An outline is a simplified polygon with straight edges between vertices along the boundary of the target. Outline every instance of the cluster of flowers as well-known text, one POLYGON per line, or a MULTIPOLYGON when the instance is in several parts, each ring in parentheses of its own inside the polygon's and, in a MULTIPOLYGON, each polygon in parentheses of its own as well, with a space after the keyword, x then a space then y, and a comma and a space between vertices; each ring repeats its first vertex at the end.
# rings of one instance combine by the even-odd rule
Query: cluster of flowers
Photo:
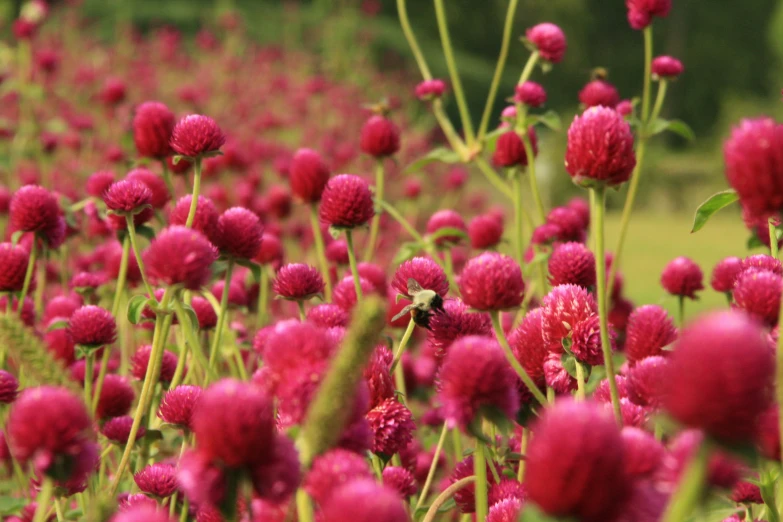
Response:
MULTIPOLYGON (((683 325, 657 305, 636 306, 625 297, 619 249, 612 255, 603 246, 604 190, 639 180, 645 143, 660 108, 625 102, 605 79, 593 79, 578 95, 584 108, 568 129, 565 169, 576 184, 591 190, 591 204, 579 197, 546 213, 537 191, 534 168, 539 141, 529 111, 546 103, 546 90, 526 72, 484 151, 443 121, 442 104, 449 90, 446 81, 430 77, 408 91, 433 111, 454 154, 481 171, 514 202, 513 225, 506 227, 506 208, 488 205, 486 190, 464 193, 470 170, 427 164, 427 176, 402 178, 398 165, 426 152, 438 139, 418 134, 384 102, 369 113, 356 106, 358 91, 310 74, 303 58, 275 49, 255 49, 240 56, 206 29, 197 35, 198 58, 190 57, 172 29, 138 42, 143 61, 91 42, 73 42, 65 57, 53 45, 57 37, 38 30, 50 13, 44 1, 33 0, 14 25, 21 65, 32 47, 35 66, 16 70, 17 87, 0 107, 8 119, 13 178, 0 193, 5 239, 0 249, 0 399, 3 428, 0 432, 0 472, 13 489, 9 520, 32 522, 78 518, 119 522, 221 521, 380 522, 431 521, 445 511, 485 522, 510 522, 524 516, 600 521, 685 521, 696 503, 719 502, 736 507, 730 518, 777 518, 775 463, 782 457, 779 406, 773 399, 783 272, 773 235, 783 209, 781 127, 769 118, 742 122, 725 144, 726 172, 750 227, 773 253, 723 259, 712 271, 711 287, 727 296, 730 307, 683 325), (80 51, 113 53, 133 87, 113 76, 100 86, 94 81, 103 73, 79 62, 80 51), (526 171, 538 215, 525 232, 519 180, 526 171), (167 99, 165 74, 177 77, 176 103, 194 113, 179 117, 166 103, 140 100, 167 99), (432 212, 427 193, 445 191, 453 204, 432 212), (64 132, 44 130, 53 114, 65 119, 64 132), (44 103, 32 110, 33 86, 45 89, 44 103), (374 186, 365 176, 337 172, 374 168, 374 186), (283 113, 259 107, 258 98, 285 107, 283 113), (373 329, 373 309, 382 315, 383 326, 373 329), (481 155, 506 173, 505 182, 481 155), (294 145, 280 137, 298 131, 294 145)), ((677 257, 661 274, 662 287, 684 304, 704 289, 702 270, 692 260, 677 257)), ((559 27, 545 22, 526 31, 532 62, 559 63, 568 47, 559 27)), ((672 8, 670 0, 626 0, 630 27, 646 31, 672 8)), ((648 63, 662 90, 684 70, 675 58, 660 57, 648 63)), ((240 20, 227 15, 223 28, 240 32, 240 20)))

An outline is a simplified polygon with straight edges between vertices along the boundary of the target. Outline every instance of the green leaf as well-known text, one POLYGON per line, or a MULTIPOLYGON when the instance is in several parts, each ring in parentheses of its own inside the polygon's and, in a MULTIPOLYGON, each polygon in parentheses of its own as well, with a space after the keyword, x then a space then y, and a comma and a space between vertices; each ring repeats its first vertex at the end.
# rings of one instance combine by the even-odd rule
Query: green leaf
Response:
POLYGON ((659 118, 649 124, 647 131, 648 136, 652 136, 668 130, 690 141, 695 140, 695 135, 692 129, 687 124, 680 120, 667 120, 659 118))
POLYGON ((0 514, 5 515, 10 515, 16 513, 25 506, 27 502, 24 498, 18 498, 7 496, 2 496, 0 499, 0 514))
POLYGON ((753 233, 748 239, 746 243, 746 249, 751 250, 762 247, 766 247, 756 233, 753 233))
POLYGON ((486 135, 485 140, 485 144, 484 149, 490 157, 492 156, 497 146, 497 142, 500 136, 504 133, 509 130, 507 127, 499 127, 486 135))
POLYGON ((47 327, 47 332, 55 330, 58 330, 67 328, 69 323, 68 320, 60 320, 50 323, 47 327))
POLYGON ((443 227, 430 234, 429 237, 433 241, 441 238, 448 237, 458 237, 463 239, 467 239, 468 237, 467 233, 460 229, 452 227, 443 227))
POLYGON ((153 298, 150 298, 144 295, 135 295, 129 300, 127 310, 127 318, 130 323, 136 325, 141 321, 144 308, 149 304, 156 305, 157 301, 153 298))
POLYGON ((161 431, 157 430, 150 429, 145 432, 143 439, 151 443, 163 439, 163 435, 161 431))
POLYGON ((191 326, 197 332, 200 328, 200 324, 198 320, 198 316, 192 306, 187 304, 183 304, 182 308, 188 316, 191 326))
POLYGON ((396 265, 400 264, 416 256, 422 249, 418 242, 406 242, 401 245, 394 258, 392 262, 395 266, 396 265))
POLYGON ((83 514, 82 510, 80 509, 76 509, 68 511, 64 515, 65 519, 68 520, 80 520, 83 514))
POLYGON ((180 161, 189 161, 193 160, 189 157, 182 155, 174 155, 172 158, 172 163, 173 165, 177 165, 180 161))
POLYGON ((344 229, 337 227, 333 226, 330 226, 328 230, 331 237, 336 240, 340 238, 344 229))
POLYGON ((457 163, 461 161, 460 157, 457 153, 450 149, 445 147, 439 147, 432 150, 427 154, 411 163, 404 169, 403 173, 407 174, 418 171, 430 164, 434 162, 438 162, 450 164, 457 163))
POLYGON ((519 522, 556 522, 558 519, 547 515, 537 507, 533 502, 527 502, 518 519, 519 522))
POLYGON ((523 274, 527 277, 531 275, 536 268, 539 263, 547 263, 550 256, 551 256, 551 252, 546 251, 542 251, 535 254, 532 260, 528 263, 524 265, 523 270, 523 274))
POLYGON ((151 227, 144 225, 140 225, 135 227, 136 233, 146 238, 147 240, 152 241, 155 237, 155 231, 151 227))
POLYGON ((558 131, 562 129, 562 124, 561 119, 558 113, 552 110, 550 110, 545 113, 540 115, 536 115, 530 116, 534 123, 540 123, 554 131, 558 131))
POLYGON ((249 269, 253 276, 255 282, 259 282, 261 278, 261 272, 262 268, 259 264, 249 260, 245 259, 236 259, 235 262, 239 265, 249 269))
POLYGON ((561 354, 561 363, 566 372, 572 377, 577 379, 576 365, 579 363, 574 356, 568 353, 561 354))
POLYGON ((11 241, 14 246, 16 246, 25 232, 21 230, 19 230, 14 232, 11 236, 11 241))
POLYGON ((691 233, 696 232, 702 228, 706 223, 715 213, 738 200, 738 194, 732 189, 730 189, 714 194, 699 206, 696 211, 692 228, 691 233))

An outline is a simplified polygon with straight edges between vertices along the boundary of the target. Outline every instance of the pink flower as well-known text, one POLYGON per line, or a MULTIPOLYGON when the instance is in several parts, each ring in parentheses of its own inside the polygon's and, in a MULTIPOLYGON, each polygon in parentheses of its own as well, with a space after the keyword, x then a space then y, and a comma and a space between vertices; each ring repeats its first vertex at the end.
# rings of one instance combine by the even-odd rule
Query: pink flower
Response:
POLYGON ((711 280, 711 286, 715 291, 720 292, 729 293, 733 291, 735 281, 742 269, 742 261, 740 258, 731 256, 723 259, 717 263, 713 269, 711 280))
POLYGON ((503 233, 503 222, 495 216, 490 214, 486 214, 477 216, 471 220, 468 226, 468 234, 472 248, 480 250, 494 248, 500 243, 503 233))
POLYGON ((627 16, 629 24, 633 29, 638 30, 644 29, 652 23, 654 17, 667 17, 671 9, 671 4, 672 0, 626 0, 626 6, 628 10, 627 16))
POLYGON ((315 268, 302 263, 294 263, 283 266, 278 272, 276 278, 273 283, 273 291, 279 296, 286 299, 295 300, 306 300, 322 293, 325 286, 323 279, 319 271, 315 268))
POLYGON ((397 492, 370 479, 349 481, 336 490, 327 502, 323 504, 321 511, 321 522, 343 522, 347 520, 354 522, 408 522, 410 518, 397 492))
POLYGON ((150 278, 156 281, 170 285, 182 284, 187 288, 193 290, 198 289, 210 279, 212 262, 217 259, 217 252, 214 246, 198 231, 181 226, 171 226, 160 232, 143 255, 150 278))
POLYGON ((516 87, 515 92, 514 101, 536 108, 541 106, 546 102, 547 96, 544 87, 538 83, 531 81, 526 81, 516 87))
POLYGON ((115 341, 117 333, 117 328, 114 318, 109 311, 99 307, 91 305, 87 305, 82 307, 74 312, 69 321, 68 328, 70 334, 75 343, 79 345, 93 347, 98 347, 111 344, 115 341))
POLYGON ((163 394, 157 416, 165 422, 183 428, 192 429, 192 419, 193 413, 200 398, 202 391, 201 387, 190 385, 180 385, 163 394))
POLYGON ((177 491, 178 485, 175 466, 163 463, 156 463, 146 467, 134 474, 134 480, 140 490, 153 496, 159 498, 165 498, 171 496, 177 491))
POLYGON ((563 59, 567 46, 566 38, 563 32, 557 25, 550 23, 541 23, 526 30, 526 38, 533 44, 540 54, 543 59, 553 63, 559 63, 563 59))
POLYGON ((315 459, 311 468, 305 478, 303 487, 316 503, 322 505, 327 502, 334 492, 339 487, 349 481, 365 478, 369 479, 373 476, 367 461, 361 456, 343 449, 333 449, 315 459))
POLYGON ((614 109, 620 101, 620 97, 616 88, 608 82, 600 79, 596 79, 585 85, 580 91, 578 96, 580 103, 587 108, 601 106, 614 109))
POLYGON ((657 77, 669 80, 677 78, 684 70, 683 63, 679 60, 670 56, 659 56, 654 58, 651 65, 652 69, 652 74, 657 77))
POLYGON ((436 263, 430 259, 422 257, 415 257, 404 262, 396 270, 391 282, 392 288, 398 293, 402 295, 408 296, 408 287, 407 283, 408 279, 414 279, 424 289, 435 291, 440 297, 445 297, 449 289, 449 285, 447 277, 443 269, 436 263))
POLYGON ((398 127, 390 120, 380 115, 374 115, 367 120, 361 129, 360 138, 360 147, 362 151, 376 158, 380 158, 393 155, 400 149, 400 132, 398 127))
POLYGON ((0 243, 0 292, 17 292, 22 289, 27 268, 29 256, 28 252, 20 246, 9 243, 0 243))
POLYGON ((39 232, 49 230, 56 226, 60 210, 57 198, 45 188, 34 185, 26 185, 15 192, 11 200, 9 211, 10 224, 13 230, 19 230, 27 232, 39 232))
POLYGON ((768 270, 751 268, 745 270, 739 274, 734 287, 733 296, 737 307, 770 327, 777 325, 781 301, 781 291, 783 291, 783 278, 779 275, 768 270))
MULTIPOLYGON (((466 234, 467 230, 463 217, 458 212, 448 209, 444 209, 436 212, 429 218, 426 228, 428 234, 434 234, 442 229, 455 229, 466 234)), ((453 235, 441 235, 434 241, 438 245, 445 246, 460 243, 463 237, 455 234, 453 235)))
POLYGON ((415 88, 415 94, 417 98, 423 101, 430 101, 434 99, 439 98, 446 92, 446 83, 440 79, 422 80, 415 88))
POLYGON ((596 279, 595 256, 583 243, 569 242, 556 245, 548 261, 549 271, 549 282, 554 286, 565 284, 574 284, 589 289, 595 285, 596 279))
POLYGON ((319 153, 311 149, 303 148, 296 151, 291 160, 289 171, 289 180, 292 194, 305 203, 317 203, 321 198, 322 194, 331 174, 328 166, 319 153))
POLYGON ((224 144, 226 140, 225 136, 215 121, 211 117, 195 114, 191 114, 181 119, 173 128, 170 143, 172 148, 177 154, 193 158, 218 151, 224 144))
POLYGON ((142 103, 136 107, 132 125, 135 146, 140 156, 161 159, 170 155, 171 151, 170 141, 175 122, 174 113, 163 103, 152 101, 142 103))
POLYGON ((519 265, 510 257, 493 252, 486 252, 469 260, 463 269, 459 283, 460 290, 464 303, 474 309, 485 311, 494 311, 518 307, 522 302, 525 286, 519 265))
POLYGON ((637 308, 629 315, 626 331, 625 351, 631 363, 640 361, 647 357, 661 355, 663 348, 674 342, 677 337, 677 331, 672 320, 664 309, 656 305, 646 305, 637 308))
POLYGON ((410 410, 395 398, 390 398, 378 405, 367 413, 366 417, 374 434, 373 447, 374 452, 389 456, 394 455, 411 442, 415 427, 410 410))
POLYGON ((544 298, 542 304, 542 324, 543 338, 549 347, 550 352, 562 353, 562 341, 571 337, 572 331, 576 324, 589 318, 597 313, 597 306, 594 297, 583 288, 575 285, 561 285, 553 288, 544 298))
POLYGON ((347 228, 352 228, 363 225, 373 217, 374 213, 372 196, 367 182, 357 176, 346 174, 341 174, 329 180, 322 195, 321 204, 319 213, 321 221, 332 226, 347 228))
POLYGON ((688 258, 681 256, 670 262, 664 269, 661 276, 661 283, 664 289, 672 295, 696 299, 696 292, 704 288, 702 280, 703 276, 701 269, 695 262, 688 258))
MULTIPOLYGON (((529 162, 523 141, 515 130, 510 130, 500 135, 497 141, 496 147, 492 159, 494 164, 500 167, 527 166, 529 162)), ((532 125, 528 130, 527 138, 534 157, 537 153, 537 136, 532 125)))

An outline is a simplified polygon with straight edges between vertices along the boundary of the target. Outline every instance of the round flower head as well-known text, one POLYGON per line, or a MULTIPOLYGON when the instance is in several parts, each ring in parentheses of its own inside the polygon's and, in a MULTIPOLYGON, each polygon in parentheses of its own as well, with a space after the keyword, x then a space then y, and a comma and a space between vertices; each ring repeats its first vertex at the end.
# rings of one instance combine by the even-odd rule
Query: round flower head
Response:
POLYGON ((739 482, 735 485, 730 497, 733 502, 740 504, 764 504, 764 501, 761 495, 760 489, 757 484, 744 480, 739 482))
POLYGON ((76 290, 78 292, 89 292, 94 290, 107 283, 108 279, 104 273, 100 272, 80 272, 72 276, 69 282, 69 287, 76 290))
POLYGON ((740 258, 731 256, 723 259, 717 263, 713 269, 711 280, 711 285, 714 290, 718 292, 728 293, 732 292, 737 278, 742 270, 742 261, 740 258))
MULTIPOLYGON (((576 359, 584 363, 594 366, 600 365, 604 363, 600 334, 600 324, 598 315, 593 315, 585 320, 578 322, 573 328, 570 351, 574 354, 576 359)), ((616 331, 609 324, 609 338, 611 350, 615 350, 616 331)))
POLYGON ((195 312, 198 322, 198 328, 201 330, 209 330, 215 327, 217 323, 217 314, 209 301, 203 297, 197 296, 193 296, 191 303, 191 306, 195 312))
POLYGON ((16 399, 19 386, 18 380, 10 373, 4 370, 0 370, 0 404, 10 404, 16 399))
POLYGON ((116 321, 109 311, 94 305, 88 305, 82 307, 74 312, 69 321, 68 328, 70 334, 75 344, 90 347, 97 347, 111 344, 116 340, 117 332, 116 321))
MULTIPOLYGON (((215 242, 218 235, 218 212, 213 202, 208 198, 203 196, 199 196, 192 228, 204 234, 211 242, 215 242)), ((192 196, 188 195, 179 199, 172 210, 169 219, 169 225, 180 225, 184 226, 186 224, 192 200, 192 196)))
POLYGON ((703 289, 703 275, 699 266, 689 258, 681 256, 670 262, 664 269, 661 276, 661 283, 664 289, 669 293, 676 296, 687 297, 691 299, 696 299, 696 292, 703 289))
POLYGON ((557 25, 550 23, 542 23, 529 28, 526 32, 526 37, 539 53, 542 58, 552 63, 559 63, 563 59, 567 46, 566 38, 563 32, 557 25))
MULTIPOLYGON (((464 220, 461 215, 454 210, 444 209, 436 212, 429 218, 426 228, 428 234, 434 234, 442 229, 454 229, 466 234, 467 230, 464 220)), ((463 236, 456 234, 449 235, 441 235, 434 242, 440 246, 448 246, 461 242, 463 236)))
MULTIPOLYGON (((500 135, 497 141, 496 147, 492 159, 493 163, 500 167, 528 166, 529 160, 522 140, 515 130, 510 130, 500 135)), ((537 136, 532 125, 528 130, 527 136, 534 158, 538 151, 537 146, 537 136)))
POLYGON ((430 318, 430 329, 428 333, 428 340, 430 345, 434 350, 434 355, 439 362, 443 359, 452 343, 461 338, 468 336, 479 336, 492 337, 492 326, 490 316, 485 313, 472 313, 461 300, 445 300, 443 313, 435 314, 430 318))
POLYGON ((730 186, 736 190, 744 213, 748 213, 748 218, 766 221, 770 215, 774 215, 783 209, 783 191, 778 188, 783 175, 783 126, 770 118, 744 119, 740 124, 732 130, 731 136, 724 144, 724 157, 726 178, 730 186))
MULTIPOLYGON (((454 498, 458 509, 462 514, 475 513, 475 483, 470 483, 456 492, 454 498)), ((474 474, 474 467, 473 456, 471 455, 457 463, 447 480, 449 484, 453 484, 458 481, 474 474)), ((491 489, 495 482, 494 477, 487 463, 487 475, 488 485, 491 489)))
POLYGON ((412 297, 408 295, 408 279, 414 279, 423 289, 435 291, 440 297, 445 297, 449 289, 449 285, 447 277, 443 269, 434 261, 430 259, 422 257, 415 257, 402 263, 396 270, 391 282, 392 288, 398 293, 405 296, 412 297))
POLYGON ((627 182, 636 164, 633 135, 628 123, 615 110, 605 107, 591 107, 580 116, 576 116, 568 131, 568 139, 565 160, 566 169, 576 184, 587 187, 604 185, 615 186, 627 182))
POLYGON ((651 356, 640 361, 635 365, 629 369, 626 375, 626 387, 628 398, 633 403, 641 406, 657 408, 660 404, 662 394, 668 368, 669 360, 661 356, 651 356))
POLYGON ((198 442, 198 448, 200 452, 223 463, 229 467, 239 467, 269 460, 275 431, 272 400, 252 384, 229 379, 224 379, 214 384, 202 393, 192 418, 192 426, 198 442))
POLYGON ((781 291, 783 291, 783 278, 779 275, 768 270, 760 269, 745 269, 738 277, 735 284, 733 294, 737 308, 743 310, 769 327, 777 325, 781 299, 781 291))
POLYGON ((149 497, 142 493, 135 494, 120 494, 118 497, 118 511, 125 511, 133 508, 134 509, 140 505, 149 506, 155 508, 159 507, 157 501, 149 497))
POLYGON ((178 485, 175 466, 163 463, 156 463, 146 467, 134 474, 134 481, 141 491, 158 498, 165 498, 174 494, 177 490, 178 485))
POLYGON ((677 337, 677 331, 672 320, 661 306, 653 305, 646 305, 636 308, 629 317, 626 328, 626 336, 624 349, 630 363, 634 363, 642 360, 647 357, 662 355, 663 348, 674 342, 677 337))
POLYGON ((490 214, 486 214, 477 216, 471 220, 468 226, 468 234, 472 248, 480 250, 494 248, 500 243, 503 233, 503 222, 495 216, 490 214))
MULTIPOLYGON (((134 417, 126 416, 112 418, 105 423, 100 430, 102 435, 111 441, 118 444, 127 444, 132 426, 134 417)), ((141 425, 138 430, 136 436, 136 442, 146 434, 145 426, 141 425)))
POLYGON ((358 176, 347 174, 341 174, 329 180, 322 195, 319 213, 321 221, 332 226, 347 228, 352 228, 366 224, 374 215, 372 194, 366 181, 358 176))
POLYGON ((442 97, 446 90, 446 83, 440 79, 422 80, 415 88, 415 94, 417 98, 423 101, 428 101, 442 97))
POLYGON ((608 82, 600 79, 596 79, 591 81, 581 89, 578 96, 581 104, 586 108, 601 106, 614 109, 620 101, 620 97, 616 88, 608 82))
POLYGON ((406 499, 415 494, 417 490, 416 481, 412 473, 407 469, 403 467, 391 466, 386 466, 383 470, 382 477, 384 486, 385 486, 397 492, 401 498, 406 499))
POLYGON ((305 203, 315 203, 319 201, 330 176, 330 169, 319 153, 311 149, 303 148, 296 151, 291 160, 289 168, 289 180, 292 194, 305 203))
MULTIPOLYGON (((150 344, 139 347, 131 358, 131 374, 138 380, 142 381, 145 379, 152 348, 150 344)), ((167 383, 172 381, 175 372, 178 360, 177 356, 168 350, 164 350, 160 366, 159 378, 161 382, 167 383)))
POLYGON ((664 55, 654 58, 651 65, 653 77, 670 80, 675 79, 683 73, 684 69, 681 61, 673 57, 664 55))
POLYGON ((699 320, 683 331, 670 358, 671 363, 665 379, 667 386, 663 399, 664 406, 670 415, 687 426, 701 429, 715 438, 732 443, 747 441, 752 436, 756 421, 769 403, 774 367, 771 353, 760 324, 738 312, 713 313, 699 320))
POLYGON ((121 511, 113 516, 109 522, 173 522, 166 511, 160 509, 156 506, 144 505, 136 505, 121 511))
POLYGON ((348 314, 340 307, 334 304, 324 303, 312 307, 307 313, 307 320, 312 323, 323 328, 343 327, 347 327, 349 320, 348 314))
MULTIPOLYGON (((333 289, 333 302, 347 312, 350 312, 357 303, 357 296, 354 281, 352 276, 346 276, 335 285, 333 289)), ((360 276, 359 281, 363 295, 368 295, 376 290, 370 281, 360 276)))
POLYGON ((530 499, 548 515, 556 517, 573 517, 581 521, 596 522, 611 519, 618 513, 629 493, 628 480, 624 467, 622 438, 615 422, 603 407, 592 402, 578 402, 568 399, 562 399, 545 411, 533 428, 534 435, 527 448, 527 463, 524 482, 530 499))
POLYGON ((389 398, 368 412, 366 417, 374 434, 372 449, 375 453, 391 456, 397 453, 411 442, 415 427, 410 410, 395 398, 389 398))
POLYGON ((547 96, 546 92, 543 86, 538 83, 531 81, 527 81, 517 86, 515 92, 514 101, 535 108, 542 106, 546 102, 547 96))
POLYGON ((59 205, 56 197, 45 188, 34 185, 26 185, 15 192, 11 200, 9 211, 10 226, 14 230, 29 232, 39 232, 51 229, 56 226, 59 216, 59 205))
POLYGON ((410 518, 397 492, 370 479, 351 481, 337 489, 327 502, 322 505, 320 522, 343 522, 347 520, 354 522, 408 522, 410 518))
POLYGON ((126 97, 126 87, 125 83, 122 79, 114 77, 108 77, 105 81, 99 94, 99 98, 107 105, 113 106, 118 105, 124 101, 126 97))
POLYGON ((217 252, 214 246, 198 231, 182 226, 170 226, 159 233, 144 254, 144 259, 150 278, 154 281, 168 285, 181 284, 187 289, 196 290, 208 282, 211 276, 210 268, 213 261, 217 259, 217 252))
POLYGON ((742 271, 750 269, 756 269, 767 270, 783 277, 783 264, 778 259, 766 254, 757 254, 744 258, 741 262, 741 267, 742 271))
POLYGON ((274 443, 275 450, 271 462, 254 467, 251 472, 251 476, 256 494, 267 500, 279 503, 284 503, 299 486, 302 478, 301 467, 297 450, 292 440, 283 434, 277 434, 274 443))
POLYGON ((119 229, 125 228, 125 215, 133 215, 134 224, 139 225, 149 220, 153 215, 151 206, 152 198, 152 192, 143 182, 125 179, 112 184, 102 196, 108 209, 115 213, 115 215, 109 215, 114 228, 119 229))
POLYGON ((640 30, 644 29, 652 23, 653 17, 667 17, 671 9, 672 0, 626 0, 627 14, 628 21, 631 27, 636 30, 640 30))
POLYGON ((632 115, 634 111, 634 106, 632 102, 627 99, 623 99, 616 105, 615 109, 618 113, 624 117, 628 117, 632 115))
POLYGON ((326 256, 328 261, 335 264, 345 266, 349 264, 349 259, 347 242, 341 238, 330 242, 326 248, 326 256))
POLYGON ((0 292, 17 292, 22 289, 29 259, 29 254, 23 247, 9 243, 0 243, 0 292))
POLYGON ((555 394, 566 395, 577 389, 578 385, 576 379, 570 375, 563 365, 560 353, 549 352, 546 356, 543 365, 544 376, 546 385, 554 390, 555 394))
POLYGON ((306 300, 322 293, 324 289, 325 284, 320 272, 315 268, 309 265, 302 263, 291 263, 283 267, 277 272, 277 276, 272 284, 272 288, 279 297, 296 301, 306 300))
POLYGON ((217 245, 223 254, 239 259, 253 259, 260 249, 263 233, 263 227, 258 216, 249 210, 241 207, 234 207, 225 211, 218 219, 218 234, 216 238, 217 245))
POLYGON ((172 196, 169 191, 163 178, 147 168, 142 167, 138 167, 128 172, 126 179, 143 183, 151 191, 152 195, 151 203, 154 209, 162 209, 170 200, 172 196))
POLYGON ((224 144, 226 140, 225 136, 215 121, 211 118, 203 115, 192 114, 184 117, 174 126, 171 136, 170 145, 177 154, 193 158, 218 151, 224 144))
POLYGON ((464 303, 474 309, 486 311, 495 311, 517 307, 521 304, 525 287, 520 267, 511 257, 489 251, 467 261, 460 278, 459 287, 464 303))
POLYGON ((360 132, 360 147, 363 152, 377 158, 381 158, 395 154, 400 149, 400 132, 398 127, 388 119, 379 115, 374 115, 365 122, 360 132))
POLYGON ((186 429, 192 429, 191 421, 193 413, 201 395, 202 391, 201 387, 190 385, 180 385, 165 393, 161 400, 157 415, 161 419, 166 423, 171 424, 186 429))
POLYGON ((335 490, 348 481, 373 477, 372 472, 365 458, 355 453, 341 449, 333 449, 314 459, 312 466, 306 475, 303 487, 318 505, 322 505, 327 502, 335 490))
POLYGON ((542 304, 542 323, 543 339, 548 346, 550 351, 557 353, 563 353, 562 344, 563 340, 571 337, 572 330, 577 323, 585 320, 597 313, 597 307, 594 297, 583 288, 575 285, 560 285, 553 288, 544 298, 542 304))
POLYGON ((122 416, 128 413, 135 397, 135 393, 132 387, 126 378, 115 374, 108 374, 105 377, 96 409, 96 414, 99 419, 103 419, 122 416))
POLYGON ((526 372, 537 385, 541 386, 545 385, 544 362, 549 352, 548 345, 543 341, 542 320, 543 308, 537 308, 527 313, 518 328, 512 332, 508 340, 514 355, 526 372))
MULTIPOLYGON (((538 233, 544 236, 535 242, 538 244, 545 243, 554 240, 558 240, 562 242, 584 242, 586 239, 586 234, 587 228, 584 223, 584 217, 581 212, 573 208, 565 206, 566 207, 555 207, 546 215, 547 223, 537 228, 542 230, 538 233), (545 229, 550 225, 555 225, 555 228, 550 230, 545 229)), ((533 240, 536 240, 536 233, 534 232, 533 240)))
POLYGON ((548 261, 549 271, 549 282, 554 286, 565 284, 572 284, 589 289, 595 285, 596 277, 595 258, 593 254, 583 243, 569 242, 556 245, 548 261))
POLYGON ((170 155, 171 151, 170 141, 175 122, 175 115, 165 104, 153 101, 141 103, 136 109, 132 123, 134 140, 138 154, 143 157, 162 159, 170 155))
POLYGON ((629 477, 640 478, 649 477, 657 471, 665 455, 665 450, 662 444, 649 433, 638 428, 632 427, 624 427, 621 432, 624 452, 625 470, 629 477))
POLYGON ((512 498, 522 500, 526 500, 527 494, 522 484, 516 480, 510 479, 501 479, 501 481, 492 485, 488 493, 488 502, 490 506, 507 499, 512 498))
POLYGON ((366 279, 378 290, 382 290, 387 288, 386 274, 384 268, 376 264, 368 262, 360 262, 357 266, 357 270, 360 276, 366 279))
POLYGON ((519 519, 522 512, 524 501, 517 498, 508 498, 491 505, 485 522, 515 522, 519 519))
POLYGON ((496 341, 490 338, 474 336, 468 336, 455 341, 450 348, 445 358, 439 374, 440 383, 438 397, 442 407, 442 413, 448 425, 465 429, 484 408, 491 408, 510 418, 514 416, 519 406, 516 378, 496 341))
POLYGON ((85 189, 87 194, 96 198, 103 198, 105 192, 115 181, 115 173, 111 171, 96 171, 87 178, 85 189))
POLYGON ((282 262, 283 254, 283 246, 278 236, 270 233, 264 233, 262 236, 262 241, 261 246, 256 256, 253 260, 258 263, 264 265, 272 265, 276 266, 282 262))

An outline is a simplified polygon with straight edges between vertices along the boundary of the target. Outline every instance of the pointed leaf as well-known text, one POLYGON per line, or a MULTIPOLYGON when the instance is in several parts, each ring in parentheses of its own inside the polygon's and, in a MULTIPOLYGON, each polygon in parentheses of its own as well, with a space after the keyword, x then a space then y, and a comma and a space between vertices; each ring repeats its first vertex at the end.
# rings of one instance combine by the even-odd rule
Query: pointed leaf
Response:
POLYGON ((552 110, 550 110, 545 113, 540 115, 536 115, 532 116, 533 122, 536 123, 540 123, 544 125, 552 130, 557 131, 561 130, 562 126, 561 118, 558 113, 552 110))
POLYGON ((691 233, 699 231, 715 213, 738 200, 738 194, 732 189, 719 192, 713 195, 700 205, 696 211, 691 233))
POLYGON ((13 245, 17 245, 25 232, 21 230, 19 230, 14 232, 11 236, 11 241, 13 245))
POLYGON ((467 239, 468 237, 467 233, 460 229, 452 227, 443 227, 430 234, 429 237, 432 241, 445 237, 459 237, 463 239, 467 239))
POLYGON ((50 323, 47 327, 47 332, 55 330, 58 330, 67 328, 69 323, 68 320, 60 320, 50 323))
POLYGON ((418 171, 425 167, 425 166, 434 162, 439 162, 451 164, 460 162, 461 158, 457 153, 450 149, 445 147, 439 147, 432 150, 427 154, 408 165, 402 173, 407 174, 418 171))
POLYGON ((189 319, 192 328, 196 331, 200 330, 200 325, 197 314, 191 305, 185 304, 182 307, 189 319))
POLYGON ((506 127, 499 127, 486 135, 485 140, 485 144, 484 149, 490 157, 493 155, 496 149, 498 140, 501 135, 509 129, 506 127))
POLYGON ((418 242, 406 242, 401 245, 392 262, 395 266, 415 257, 418 252, 422 249, 418 242))
POLYGON ((696 137, 694 131, 684 122, 680 120, 671 120, 668 125, 667 130, 676 134, 684 138, 689 141, 693 141, 696 137))
POLYGON ((141 236, 146 238, 147 240, 152 241, 155 237, 155 230, 150 227, 145 225, 135 226, 136 233, 141 236))
POLYGON ((262 268, 259 264, 249 260, 245 259, 238 259, 234 261, 239 265, 249 269, 253 276, 255 282, 259 282, 261 278, 261 272, 262 268))
POLYGON ((141 320, 143 310, 151 300, 153 305, 158 304, 155 300, 144 295, 135 295, 128 301, 127 315, 128 321, 132 324, 137 325, 141 320))

